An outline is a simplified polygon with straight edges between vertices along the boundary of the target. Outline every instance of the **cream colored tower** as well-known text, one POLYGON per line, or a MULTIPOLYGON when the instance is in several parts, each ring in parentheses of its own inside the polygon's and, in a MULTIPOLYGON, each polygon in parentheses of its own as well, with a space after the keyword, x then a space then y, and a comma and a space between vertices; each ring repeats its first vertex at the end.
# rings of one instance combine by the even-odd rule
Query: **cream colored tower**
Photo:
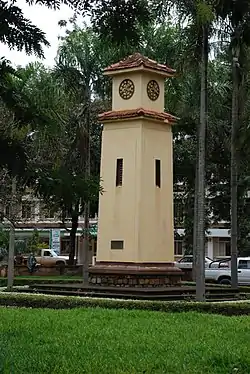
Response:
POLYGON ((104 125, 102 139, 101 170, 102 185, 104 190, 99 202, 97 256, 97 262, 120 263, 164 263, 174 261, 173 195, 172 125, 176 118, 164 112, 164 81, 166 77, 172 77, 175 71, 164 65, 159 64, 139 54, 135 54, 120 62, 105 69, 104 74, 112 76, 112 111, 104 113, 99 116, 100 122, 104 125))

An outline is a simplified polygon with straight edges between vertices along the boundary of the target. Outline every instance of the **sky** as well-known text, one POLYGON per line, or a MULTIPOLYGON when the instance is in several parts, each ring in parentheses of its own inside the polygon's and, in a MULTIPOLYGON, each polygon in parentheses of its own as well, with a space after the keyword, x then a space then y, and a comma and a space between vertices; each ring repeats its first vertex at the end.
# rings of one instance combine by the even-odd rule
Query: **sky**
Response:
MULTIPOLYGON (((23 0, 17 0, 16 5, 20 7, 23 11, 25 17, 31 20, 31 22, 42 30, 46 33, 46 37, 49 42, 51 46, 44 48, 45 59, 41 60, 45 64, 49 66, 53 66, 58 46, 59 45, 58 36, 64 36, 64 31, 58 25, 58 21, 63 20, 67 20, 73 16, 73 12, 70 8, 65 5, 62 5, 61 9, 56 11, 49 9, 44 6, 36 5, 30 6, 23 0)), ((0 43, 0 57, 4 56, 9 60, 15 65, 20 65, 24 66, 29 63, 39 60, 35 55, 28 56, 23 52, 19 52, 15 50, 10 50, 7 45, 0 43)))

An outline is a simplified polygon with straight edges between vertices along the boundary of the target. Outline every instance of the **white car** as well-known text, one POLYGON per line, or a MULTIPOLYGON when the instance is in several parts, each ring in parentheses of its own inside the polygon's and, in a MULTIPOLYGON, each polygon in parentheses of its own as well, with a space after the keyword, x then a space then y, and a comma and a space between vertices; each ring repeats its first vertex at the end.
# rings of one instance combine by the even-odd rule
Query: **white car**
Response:
MULTIPOLYGON (((186 255, 181 258, 181 259, 176 262, 175 263, 176 266, 180 268, 192 268, 193 264, 193 255, 186 255)), ((209 265, 214 261, 208 257, 205 257, 205 268, 209 267, 209 265)), ((216 263, 215 263, 213 267, 216 267, 216 263)))

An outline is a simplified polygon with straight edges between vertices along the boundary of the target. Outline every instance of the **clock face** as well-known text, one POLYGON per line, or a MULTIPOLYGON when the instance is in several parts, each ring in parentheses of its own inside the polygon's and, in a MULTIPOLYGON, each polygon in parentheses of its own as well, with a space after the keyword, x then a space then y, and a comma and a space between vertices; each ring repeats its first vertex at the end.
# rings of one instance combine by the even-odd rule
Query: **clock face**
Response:
POLYGON ((160 88, 158 83, 154 80, 150 80, 147 85, 147 93, 150 100, 154 101, 158 99, 160 92, 160 88))
POLYGON ((122 98, 126 100, 130 99, 133 96, 134 92, 134 83, 129 79, 124 79, 121 83, 119 87, 119 93, 122 98))

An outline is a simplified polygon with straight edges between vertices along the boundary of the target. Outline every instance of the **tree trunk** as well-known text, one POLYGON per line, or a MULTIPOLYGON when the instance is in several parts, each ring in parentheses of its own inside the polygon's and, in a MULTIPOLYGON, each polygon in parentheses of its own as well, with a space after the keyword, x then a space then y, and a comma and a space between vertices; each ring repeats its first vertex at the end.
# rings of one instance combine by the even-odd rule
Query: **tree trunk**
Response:
POLYGON ((84 252, 83 261, 83 281, 84 285, 88 285, 89 271, 88 273, 89 263, 89 203, 86 203, 85 205, 84 216, 84 237, 83 248, 84 252))
POLYGON ((69 265, 74 265, 75 249, 76 239, 76 235, 78 227, 78 215, 77 213, 73 213, 71 218, 72 226, 70 232, 70 246, 69 261, 69 265))
POLYGON ((203 25, 202 55, 201 62, 201 82, 200 105, 200 123, 198 135, 198 176, 197 211, 197 261, 196 284, 196 301, 205 301, 205 152, 206 138, 207 116, 207 77, 208 55, 208 29, 206 25, 203 25))
POLYGON ((196 161, 195 180, 194 199, 194 205, 193 224, 193 260, 192 273, 192 277, 193 281, 196 281, 197 263, 197 221, 198 223, 197 216, 197 210, 198 206, 197 202, 198 192, 198 157, 196 157, 196 161))
POLYGON ((239 113, 239 107, 238 96, 239 92, 238 69, 238 57, 236 53, 236 56, 233 56, 232 67, 233 78, 232 101, 232 117, 231 140, 231 273, 232 287, 238 287, 238 281, 237 258, 237 224, 238 226, 237 217, 237 181, 238 177, 237 164, 237 136, 239 113))
MULTIPOLYGON (((83 247, 84 251, 83 272, 83 281, 84 285, 88 285, 89 273, 88 271, 89 267, 89 217, 90 205, 89 201, 85 201, 84 204, 84 243, 83 247)), ((89 180, 91 172, 90 169, 90 161, 91 163, 90 154, 90 112, 91 96, 90 85, 88 84, 86 88, 86 96, 87 108, 85 116, 86 147, 85 156, 85 178, 89 180)))
POLYGON ((16 206, 15 201, 16 203, 16 178, 12 178, 12 190, 9 216, 10 220, 9 242, 8 266, 8 271, 7 288, 8 292, 13 290, 14 278, 14 262, 15 242, 15 229, 14 225, 12 221, 13 220, 15 215, 15 211, 14 207, 16 206))

